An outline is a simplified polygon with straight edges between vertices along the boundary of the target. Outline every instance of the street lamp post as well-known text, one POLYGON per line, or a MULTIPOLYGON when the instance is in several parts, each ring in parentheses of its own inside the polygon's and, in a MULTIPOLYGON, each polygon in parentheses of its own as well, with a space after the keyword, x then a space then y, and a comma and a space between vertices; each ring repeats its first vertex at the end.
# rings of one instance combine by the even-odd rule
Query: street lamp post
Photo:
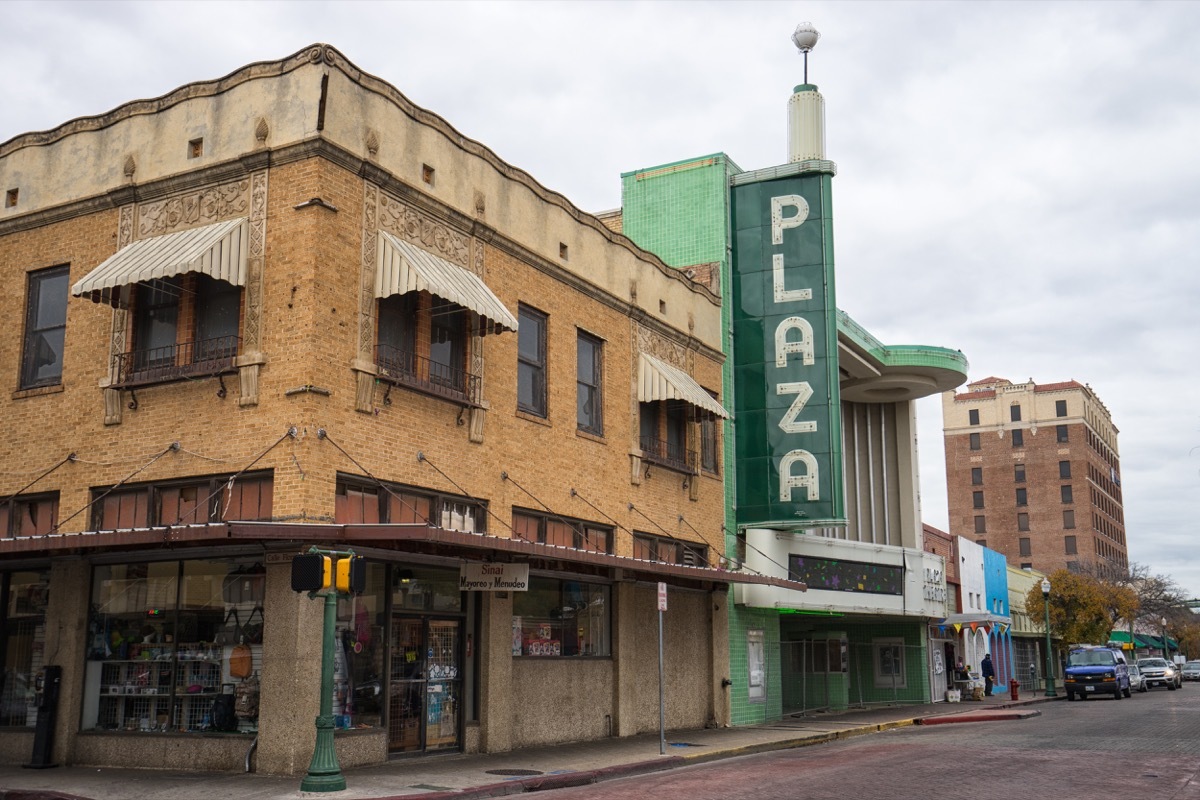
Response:
POLYGON ((1049 598, 1051 587, 1049 579, 1042 579, 1041 588, 1044 600, 1046 636, 1046 686, 1045 697, 1056 697, 1053 673, 1053 664, 1051 650, 1051 643, 1049 609, 1049 598))
POLYGON ((1160 620, 1160 624, 1163 646, 1163 658, 1169 662, 1170 662, 1169 648, 1166 630, 1167 620, 1164 615, 1160 620))

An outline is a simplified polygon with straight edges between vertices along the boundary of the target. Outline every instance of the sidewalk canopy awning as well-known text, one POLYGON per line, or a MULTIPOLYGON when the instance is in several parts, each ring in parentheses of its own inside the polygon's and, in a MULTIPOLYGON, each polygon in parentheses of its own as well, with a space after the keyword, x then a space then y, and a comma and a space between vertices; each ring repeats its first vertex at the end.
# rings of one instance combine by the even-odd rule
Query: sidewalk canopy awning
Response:
POLYGON ((486 324, 480 328, 486 333, 498 333, 504 330, 517 331, 518 322, 480 277, 467 270, 384 231, 379 231, 375 297, 382 298, 417 291, 426 291, 477 313, 486 324))
POLYGON ((643 352, 640 357, 638 392, 638 402, 649 402, 665 400, 680 400, 722 418, 728 418, 729 414, 722 405, 692 378, 681 370, 643 352))
POLYGON ((140 240, 125 246, 94 269, 72 287, 72 296, 88 296, 95 302, 107 302, 115 307, 128 308, 132 292, 116 290, 142 282, 173 277, 187 273, 201 273, 240 287, 245 285, 247 269, 248 239, 248 226, 246 218, 238 218, 214 224, 140 240))

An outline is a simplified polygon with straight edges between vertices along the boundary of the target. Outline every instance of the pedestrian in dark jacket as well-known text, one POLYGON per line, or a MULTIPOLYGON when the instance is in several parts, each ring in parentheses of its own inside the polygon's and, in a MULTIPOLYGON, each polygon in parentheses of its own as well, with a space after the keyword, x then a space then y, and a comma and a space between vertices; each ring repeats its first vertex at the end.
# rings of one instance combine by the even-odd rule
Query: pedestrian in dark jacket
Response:
POLYGON ((986 696, 992 695, 992 689, 994 684, 995 672, 991 659, 990 654, 986 654, 981 662, 981 673, 984 678, 985 683, 985 687, 984 691, 986 696))

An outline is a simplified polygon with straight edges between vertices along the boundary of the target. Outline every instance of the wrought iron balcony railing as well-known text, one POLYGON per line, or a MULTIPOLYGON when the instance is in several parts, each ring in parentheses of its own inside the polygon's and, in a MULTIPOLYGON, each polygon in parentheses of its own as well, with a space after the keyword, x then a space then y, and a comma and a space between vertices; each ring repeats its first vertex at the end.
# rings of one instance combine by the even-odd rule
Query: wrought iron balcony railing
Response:
POLYGON ((376 363, 379 379, 400 386, 465 405, 476 405, 480 378, 467 372, 388 345, 380 344, 376 346, 376 363))
POLYGON ((675 444, 656 438, 643 436, 639 439, 643 460, 647 462, 689 474, 698 474, 696 450, 687 449, 685 445, 675 444))
POLYGON ((148 349, 132 351, 114 356, 114 387, 133 387, 200 377, 231 373, 236 370, 235 362, 241 339, 235 335, 148 349))

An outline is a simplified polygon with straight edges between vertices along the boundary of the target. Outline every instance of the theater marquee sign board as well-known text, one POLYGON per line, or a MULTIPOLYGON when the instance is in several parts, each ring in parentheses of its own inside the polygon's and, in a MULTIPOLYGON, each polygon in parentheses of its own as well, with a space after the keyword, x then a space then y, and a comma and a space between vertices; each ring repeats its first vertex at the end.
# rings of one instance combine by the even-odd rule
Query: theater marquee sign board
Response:
POLYGON ((836 318, 829 173, 802 171, 799 165, 736 176, 732 190, 734 298, 734 332, 737 525, 788 529, 844 525, 836 318))

